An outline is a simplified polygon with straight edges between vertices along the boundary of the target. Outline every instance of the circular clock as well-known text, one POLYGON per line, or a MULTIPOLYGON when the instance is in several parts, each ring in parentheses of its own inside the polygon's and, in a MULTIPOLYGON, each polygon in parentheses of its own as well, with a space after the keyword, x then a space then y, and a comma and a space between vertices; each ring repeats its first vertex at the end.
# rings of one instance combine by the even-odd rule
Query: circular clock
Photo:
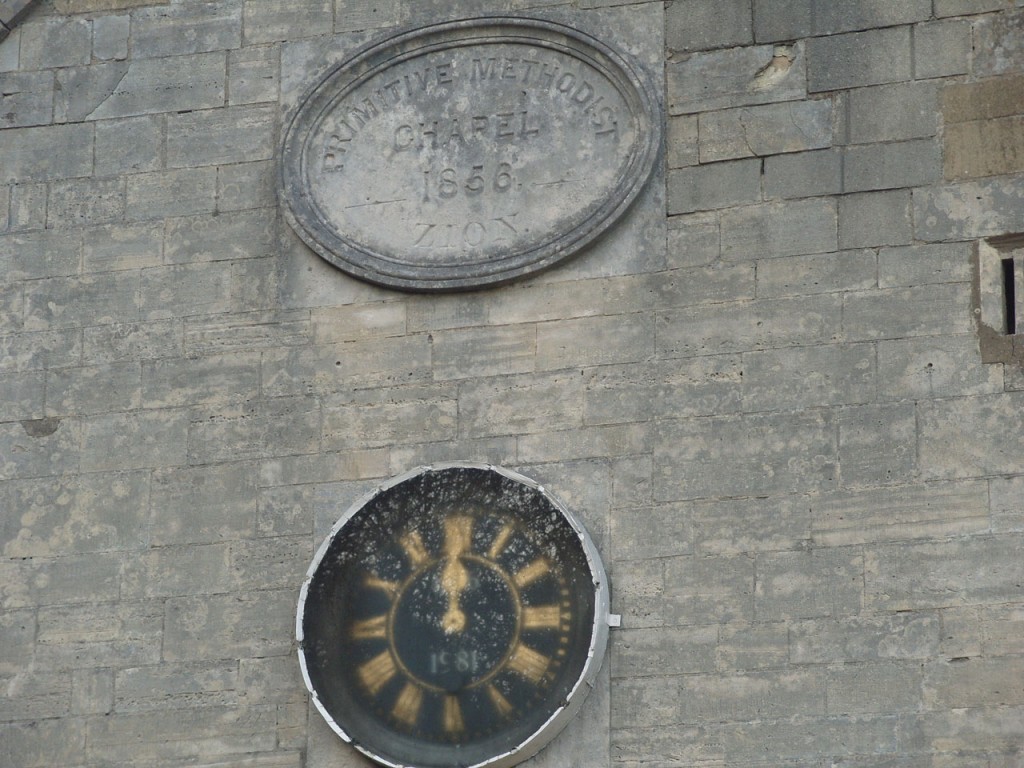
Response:
POLYGON ((302 587, 296 619, 301 669, 316 706, 334 731, 373 760, 388 766, 423 768, 510 766, 533 755, 557 733, 578 710, 601 665, 608 632, 609 587, 598 552, 580 522, 541 486, 510 470, 481 464, 455 463, 417 469, 390 481, 358 501, 344 514, 318 550, 302 587))

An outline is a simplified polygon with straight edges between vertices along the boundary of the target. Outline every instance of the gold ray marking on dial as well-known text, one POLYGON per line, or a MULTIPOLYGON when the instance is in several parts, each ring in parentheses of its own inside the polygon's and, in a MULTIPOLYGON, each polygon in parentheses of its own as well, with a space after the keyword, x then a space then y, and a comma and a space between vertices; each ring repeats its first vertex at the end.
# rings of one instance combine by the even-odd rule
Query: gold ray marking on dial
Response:
POLYGON ((389 651, 384 651, 361 665, 357 670, 360 680, 372 695, 376 695, 395 674, 398 670, 389 651))
POLYGON ((453 516, 444 520, 445 539, 444 544, 445 564, 441 574, 441 585, 448 598, 448 608, 442 619, 442 627, 447 634, 464 631, 466 624, 466 617, 459 604, 461 593, 469 583, 469 573, 460 558, 471 546, 473 520, 469 517, 461 516, 453 516))
POLYGON ((486 689, 487 695, 500 716, 506 717, 512 712, 513 708, 510 703, 493 684, 487 684, 486 689))
POLYGON ((386 636, 387 614, 384 614, 367 619, 364 619, 353 622, 350 632, 351 637, 356 640, 379 639, 384 639, 386 636))
POLYGON ((418 531, 411 531, 401 538, 399 542, 411 564, 414 570, 428 560, 430 556, 425 547, 418 531))
POLYGON ((549 604, 538 606, 524 606, 522 616, 522 626, 524 630, 539 629, 556 629, 561 627, 562 611, 560 604, 549 604))
POLYGON ((392 710, 392 714, 394 718, 410 727, 414 725, 418 719, 423 699, 423 693, 421 688, 412 682, 407 682, 400 693, 392 710))
POLYGON ((459 701, 455 696, 447 695, 444 699, 443 721, 444 729, 450 733, 464 731, 464 722, 459 701))
POLYGON ((499 532, 492 543, 488 553, 488 558, 493 561, 497 559, 506 546, 514 531, 512 524, 506 523, 499 532))
POLYGON ((398 582, 390 581, 382 579, 369 573, 364 580, 364 585, 369 588, 380 589, 386 593, 390 599, 394 599, 400 586, 398 582))
POLYGON ((524 676, 535 683, 540 682, 544 675, 551 660, 550 658, 523 644, 519 644, 516 648, 508 663, 510 668, 524 676))
POLYGON ((544 576, 550 572, 550 566, 544 558, 538 558, 525 566, 514 575, 513 579, 518 588, 522 589, 534 581, 544 576))

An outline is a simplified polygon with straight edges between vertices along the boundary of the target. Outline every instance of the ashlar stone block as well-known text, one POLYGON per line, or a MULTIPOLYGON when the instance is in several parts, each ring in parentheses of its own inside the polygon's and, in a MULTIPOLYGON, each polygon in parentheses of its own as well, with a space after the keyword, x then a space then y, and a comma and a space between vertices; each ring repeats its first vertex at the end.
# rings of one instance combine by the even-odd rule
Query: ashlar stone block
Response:
POLYGON ((700 162, 709 162, 743 157, 773 155, 825 148, 831 146, 833 130, 832 103, 827 99, 747 107, 700 114, 699 118, 700 162))
POLYGON ((897 26, 882 29, 812 38, 807 43, 808 93, 830 91, 907 80, 911 79, 912 63, 910 51, 910 26, 897 26))
POLYGON ((803 45, 799 44, 794 46, 748 46, 694 54, 681 61, 669 63, 666 68, 668 108, 669 114, 678 115, 756 104, 764 104, 803 99, 807 94, 805 57, 803 45))
POLYGON ((976 78, 1007 73, 1019 73, 1024 71, 1024 58, 1019 54, 1024 47, 1024 9, 989 15, 981 19, 974 25, 974 55, 972 63, 972 73, 976 78))
POLYGON ((53 112, 54 74, 48 70, 39 72, 18 72, 0 73, 0 129, 50 124, 53 112))

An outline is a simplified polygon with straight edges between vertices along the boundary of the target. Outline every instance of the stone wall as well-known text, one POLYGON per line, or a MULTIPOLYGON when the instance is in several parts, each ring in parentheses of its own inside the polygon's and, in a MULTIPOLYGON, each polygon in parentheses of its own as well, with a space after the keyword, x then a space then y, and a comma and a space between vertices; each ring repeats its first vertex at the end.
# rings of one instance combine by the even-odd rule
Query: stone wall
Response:
POLYGON ((1018 340, 981 316, 984 306, 1004 307, 1006 281, 983 279, 983 253, 1024 260, 1016 234, 1024 233, 1024 10, 1019 0, 676 0, 672 2, 500 0, 46 0, 23 9, 0 47, 0 764, 17 768, 289 768, 363 765, 309 708, 292 640, 298 588, 317 545, 346 506, 382 479, 430 461, 462 459, 508 465, 542 482, 586 520, 613 578, 612 609, 623 617, 597 688, 577 720, 530 766, 1017 768, 1024 759, 1024 384, 1018 340), (494 11, 525 11, 572 23, 645 62, 664 86, 668 146, 653 182, 625 219, 597 245, 539 277, 483 292, 422 296, 371 287, 334 270, 304 246, 278 214, 275 175, 282 116, 320 68, 394 26, 494 11))

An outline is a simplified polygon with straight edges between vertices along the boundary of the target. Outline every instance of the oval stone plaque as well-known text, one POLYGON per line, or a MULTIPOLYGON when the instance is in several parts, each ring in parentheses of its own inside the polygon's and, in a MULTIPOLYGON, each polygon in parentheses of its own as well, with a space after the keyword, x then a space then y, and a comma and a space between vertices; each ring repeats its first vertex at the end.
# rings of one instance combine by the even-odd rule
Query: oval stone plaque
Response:
POLYGON ((648 179, 660 147, 661 131, 654 88, 640 67, 598 40, 560 24, 518 17, 488 17, 440 24, 400 34, 365 48, 327 74, 303 99, 283 138, 281 182, 286 214, 297 233, 324 259, 357 277, 393 288, 422 291, 459 290, 502 283, 548 267, 580 250, 609 228, 630 206, 648 179))

